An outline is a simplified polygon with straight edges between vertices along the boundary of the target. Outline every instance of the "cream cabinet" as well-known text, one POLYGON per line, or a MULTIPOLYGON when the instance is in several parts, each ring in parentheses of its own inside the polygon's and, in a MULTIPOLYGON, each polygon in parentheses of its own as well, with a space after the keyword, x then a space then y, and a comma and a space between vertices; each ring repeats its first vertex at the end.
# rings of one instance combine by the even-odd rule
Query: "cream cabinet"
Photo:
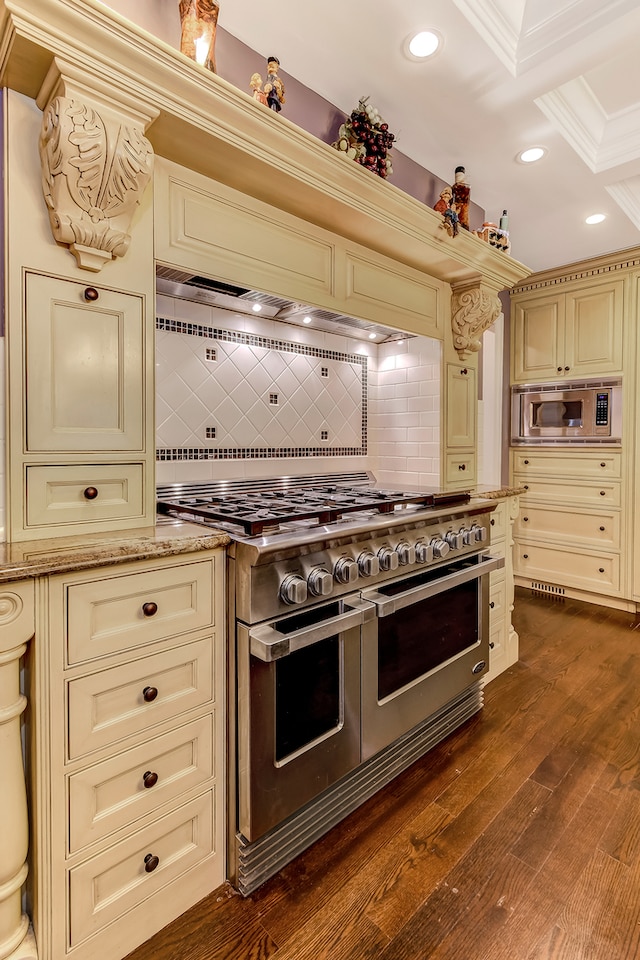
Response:
POLYGON ((526 490, 521 497, 521 509, 514 528, 515 543, 514 564, 516 582, 558 595, 577 590, 601 599, 624 596, 627 570, 623 537, 622 451, 565 449, 512 450, 512 481, 526 490))
POLYGON ((518 497, 513 496, 500 501, 491 515, 490 524, 490 555, 505 557, 505 567, 490 573, 490 653, 489 670, 484 681, 488 683, 518 660, 519 638, 512 625, 512 612, 514 604, 514 582, 512 558, 512 532, 514 520, 518 513, 518 497))
POLYGON ((512 382, 532 382, 571 379, 623 372, 623 332, 624 280, 618 279, 560 293, 547 293, 543 295, 515 294, 512 303, 512 382))
POLYGON ((444 366, 444 479, 448 487, 470 488, 476 483, 477 444, 477 374, 474 357, 473 363, 447 362, 444 366))
POLYGON ((96 570, 54 575, 38 583, 40 632, 30 666, 34 720, 32 799, 35 816, 31 892, 34 923, 41 960, 106 957, 118 960, 225 880, 225 692, 223 551, 215 551, 153 561, 138 561, 96 570))
POLYGON ((77 282, 57 277, 29 272, 25 273, 24 342, 23 448, 11 472, 20 473, 25 499, 10 497, 10 520, 13 540, 119 527, 143 526, 146 520, 153 480, 149 465, 148 423, 151 383, 146 369, 152 352, 145 324, 145 298, 103 286, 77 282))

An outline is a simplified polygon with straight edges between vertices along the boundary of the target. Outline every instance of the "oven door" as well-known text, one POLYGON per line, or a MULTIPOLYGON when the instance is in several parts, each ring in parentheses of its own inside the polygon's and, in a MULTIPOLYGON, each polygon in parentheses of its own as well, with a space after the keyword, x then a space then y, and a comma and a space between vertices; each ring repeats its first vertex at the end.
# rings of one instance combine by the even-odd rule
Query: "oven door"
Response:
POLYGON ((360 644, 364 622, 374 623, 374 609, 354 595, 253 627, 238 624, 238 763, 239 829, 246 839, 253 841, 295 812, 360 763, 360 644))
POLYGON ((362 592, 362 598, 374 604, 377 612, 377 630, 363 638, 362 676, 362 759, 369 758, 429 717, 480 678, 488 668, 489 636, 489 573, 503 566, 505 561, 478 553, 362 592))

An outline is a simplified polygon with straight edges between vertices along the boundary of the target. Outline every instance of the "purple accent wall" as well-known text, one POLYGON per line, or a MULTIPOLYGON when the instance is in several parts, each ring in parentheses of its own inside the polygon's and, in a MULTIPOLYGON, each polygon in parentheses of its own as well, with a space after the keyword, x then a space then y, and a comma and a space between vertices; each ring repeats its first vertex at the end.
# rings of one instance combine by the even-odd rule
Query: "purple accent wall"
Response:
MULTIPOLYGON (((280 69, 279 74, 284 84, 286 101, 282 113, 291 121, 328 144, 336 140, 339 127, 345 115, 328 101, 286 73, 286 69, 280 69)), ((264 81, 266 74, 266 56, 276 56, 284 62, 284 56, 277 50, 266 50, 264 56, 256 52, 218 26, 216 38, 216 65, 218 75, 250 95, 249 79, 254 72, 259 72, 264 81)), ((432 207, 446 182, 394 148, 391 155, 393 166, 393 173, 389 180, 393 185, 409 195, 432 207)), ((484 209, 471 201, 470 220, 473 229, 479 229, 485 219, 484 209)), ((356 107, 359 97, 366 94, 367 90, 354 90, 352 109, 356 107)), ((385 117, 393 133, 393 117, 385 117)), ((452 167, 449 184, 453 183, 454 171, 452 167)), ((464 157, 457 162, 464 163, 464 157)))

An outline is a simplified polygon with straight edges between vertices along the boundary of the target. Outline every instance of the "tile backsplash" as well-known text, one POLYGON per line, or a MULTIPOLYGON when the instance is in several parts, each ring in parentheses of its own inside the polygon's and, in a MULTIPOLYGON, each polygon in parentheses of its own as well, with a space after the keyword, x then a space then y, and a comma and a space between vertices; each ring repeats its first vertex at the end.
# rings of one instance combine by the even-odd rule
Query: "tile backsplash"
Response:
POLYGON ((156 403, 157 482, 276 476, 371 469, 381 481, 439 485, 439 453, 440 343, 420 336, 378 345, 260 317, 239 314, 204 304, 161 295, 157 296, 156 403))

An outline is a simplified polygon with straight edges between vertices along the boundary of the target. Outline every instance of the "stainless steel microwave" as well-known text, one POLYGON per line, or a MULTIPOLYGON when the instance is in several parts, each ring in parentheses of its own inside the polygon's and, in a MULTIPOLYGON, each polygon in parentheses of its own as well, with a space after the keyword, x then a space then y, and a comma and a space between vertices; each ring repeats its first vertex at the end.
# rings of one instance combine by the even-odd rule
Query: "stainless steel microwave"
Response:
POLYGON ((609 379, 600 381, 584 381, 577 383, 550 383, 530 385, 516 385, 512 387, 512 397, 511 440, 513 444, 542 443, 619 443, 621 439, 622 413, 621 405, 622 393, 621 379, 609 379))

